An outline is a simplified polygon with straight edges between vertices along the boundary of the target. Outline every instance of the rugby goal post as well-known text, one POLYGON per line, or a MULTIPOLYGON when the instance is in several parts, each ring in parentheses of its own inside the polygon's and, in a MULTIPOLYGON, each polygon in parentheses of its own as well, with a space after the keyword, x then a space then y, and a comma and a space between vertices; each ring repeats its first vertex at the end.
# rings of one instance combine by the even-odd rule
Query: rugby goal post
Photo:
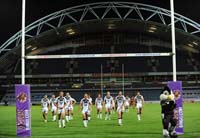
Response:
MULTIPOLYGON (((60 58, 95 58, 112 57, 138 57, 157 56, 172 56, 173 60, 173 81, 176 81, 176 55, 175 36, 175 30, 174 11, 174 0, 170 0, 171 16, 171 23, 172 41, 172 53, 136 53, 118 54, 91 54, 73 55, 41 55, 29 56, 25 56, 25 11, 26 6, 25 5, 26 0, 22 0, 22 37, 21 56, 21 84, 18 89, 18 90, 16 88, 16 93, 20 88, 20 91, 18 92, 22 92, 21 89, 21 88, 28 89, 27 91, 27 95, 30 95, 30 91, 29 87, 31 86, 26 86, 28 87, 24 88, 25 84, 25 58, 28 59, 41 59, 60 58)), ((28 129, 30 130, 27 134, 27 132, 20 133, 22 132, 17 133, 17 135, 26 136, 30 136, 31 134, 30 126, 28 129)), ((19 102, 16 97, 16 103, 19 102)), ((30 114, 28 116, 30 122, 30 114)), ((28 103, 29 107, 30 105, 30 101, 28 103)), ((27 98, 30 100, 30 96, 27 98)), ((17 122, 16 125, 18 125, 17 122)), ((22 94, 24 94, 23 92, 22 94)), ((30 110, 28 111, 30 112, 30 110)))

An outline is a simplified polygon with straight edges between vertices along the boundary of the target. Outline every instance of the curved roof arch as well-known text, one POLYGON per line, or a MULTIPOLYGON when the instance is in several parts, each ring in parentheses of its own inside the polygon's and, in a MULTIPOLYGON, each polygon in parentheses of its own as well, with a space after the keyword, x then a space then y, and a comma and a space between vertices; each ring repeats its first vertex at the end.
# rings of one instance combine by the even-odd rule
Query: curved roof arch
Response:
MULTIPOLYGON (((170 27, 170 16, 171 12, 169 10, 154 6, 145 4, 129 2, 100 2, 98 3, 94 3, 86 4, 68 8, 55 12, 44 17, 38 20, 27 26, 26 27, 26 40, 30 38, 32 38, 50 29, 51 29, 55 30, 58 34, 57 28, 58 28, 65 24, 64 20, 68 19, 68 23, 75 23, 77 24, 81 22, 89 20, 94 19, 96 19, 100 21, 107 18, 117 18, 123 21, 123 20, 130 19, 135 19, 145 21, 151 21, 160 23, 162 24, 170 27), (92 16, 88 19, 86 18, 87 14, 91 14, 92 16), (134 13, 138 16, 131 16, 132 13, 134 13), (110 15, 109 12, 113 12, 115 14, 110 15), (155 21, 155 17, 156 18, 158 19, 155 21), (101 10, 101 12, 98 11, 101 10), (123 8, 123 13, 122 11, 123 8)), ((175 27, 193 35, 199 36, 200 32, 200 24, 188 18, 177 13, 175 13, 175 23, 180 25, 175 27)), ((9 39, 3 44, 0 47, 0 56, 2 55, 1 53, 8 51, 20 45, 21 39, 21 31, 19 31, 9 39)))

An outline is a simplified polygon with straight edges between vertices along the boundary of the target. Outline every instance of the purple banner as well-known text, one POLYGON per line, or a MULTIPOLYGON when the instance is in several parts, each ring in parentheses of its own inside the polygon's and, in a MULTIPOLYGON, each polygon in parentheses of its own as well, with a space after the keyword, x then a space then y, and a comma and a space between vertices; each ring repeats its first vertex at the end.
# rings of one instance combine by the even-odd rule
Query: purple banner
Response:
POLYGON ((173 81, 169 81, 168 83, 168 87, 170 88, 173 93, 175 97, 175 99, 177 106, 175 110, 174 111, 175 116, 177 120, 177 124, 176 129, 177 134, 184 134, 184 128, 183 113, 183 106, 182 91, 182 82, 180 81, 175 82, 173 81))
POLYGON ((16 122, 17 132, 17 136, 30 136, 31 134, 31 126, 30 109, 30 85, 20 85, 16 84, 15 87, 16 104, 16 122))

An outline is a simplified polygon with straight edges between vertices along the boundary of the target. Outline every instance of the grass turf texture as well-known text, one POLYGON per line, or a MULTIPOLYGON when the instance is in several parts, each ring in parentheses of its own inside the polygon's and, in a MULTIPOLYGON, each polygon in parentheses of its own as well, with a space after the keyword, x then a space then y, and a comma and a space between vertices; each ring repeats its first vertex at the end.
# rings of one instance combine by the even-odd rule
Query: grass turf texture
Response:
MULTIPOLYGON (((81 114, 78 110, 78 106, 75 106, 75 112, 74 118, 71 122, 67 123, 66 128, 58 128, 58 122, 52 122, 51 112, 49 115, 48 122, 44 123, 42 118, 41 111, 41 106, 32 106, 32 138, 120 138, 118 137, 125 138, 162 138, 162 129, 160 113, 160 108, 159 104, 146 104, 143 112, 142 119, 139 123, 137 120, 136 113, 135 109, 130 109, 129 113, 124 113, 123 126, 118 126, 117 114, 116 113, 112 115, 112 119, 110 121, 100 120, 96 118, 96 111, 94 107, 92 113, 92 118, 89 124, 88 128, 84 128, 82 121, 81 114)), ((200 103, 194 104, 184 104, 184 118, 185 132, 184 136, 180 136, 178 137, 191 138, 200 138, 200 103)), ((0 138, 12 138, 16 137, 15 116, 15 106, 0 106, 0 138)))

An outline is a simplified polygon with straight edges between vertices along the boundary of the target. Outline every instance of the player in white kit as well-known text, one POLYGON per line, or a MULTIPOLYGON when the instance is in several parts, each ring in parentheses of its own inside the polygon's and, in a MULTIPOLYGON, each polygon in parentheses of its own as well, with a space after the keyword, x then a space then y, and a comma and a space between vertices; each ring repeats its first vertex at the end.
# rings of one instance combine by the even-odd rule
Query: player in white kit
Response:
POLYGON ((138 89, 137 94, 135 97, 135 100, 137 112, 138 121, 142 120, 141 119, 141 116, 142 108, 144 105, 144 99, 142 95, 141 95, 139 90, 138 89))
POLYGON ((130 100, 129 96, 127 95, 126 94, 125 101, 125 111, 128 112, 129 112, 130 100))
POLYGON ((125 97, 123 96, 121 91, 119 91, 118 96, 117 95, 115 99, 117 106, 118 120, 119 125, 121 126, 122 125, 122 121, 123 115, 125 104, 125 97))
POLYGON ((98 93, 98 96, 95 100, 95 104, 97 111, 97 118, 102 119, 102 110, 103 100, 100 93, 99 95, 98 93))
POLYGON ((109 91, 108 91, 106 96, 104 98, 104 104, 106 111, 105 113, 106 117, 105 115, 105 120, 109 120, 108 119, 110 120, 112 107, 114 106, 114 101, 112 96, 111 96, 109 91))
POLYGON ((57 106, 58 112, 58 118, 59 128, 61 128, 61 121, 64 129, 65 127, 65 117, 64 119, 65 115, 65 112, 66 100, 64 96, 64 93, 62 91, 58 94, 60 95, 56 98, 55 103, 56 108, 57 106))
POLYGON ((72 105, 71 97, 69 93, 70 92, 67 92, 65 97, 66 101, 65 111, 66 121, 69 122, 70 120, 70 113, 71 115, 70 109, 72 105))
POLYGON ((81 113, 82 111, 82 114, 84 127, 87 127, 88 125, 88 113, 91 109, 91 106, 92 104, 88 98, 88 94, 84 94, 84 98, 82 100, 81 98, 80 105, 80 109, 82 109, 81 113))
POLYGON ((48 114, 49 104, 49 100, 47 96, 48 95, 44 95, 44 98, 41 99, 42 112, 45 124, 47 121, 48 114))
MULTIPOLYGON (((93 111, 89 109, 88 114, 88 119, 90 122, 91 118, 91 111, 93 111)), ((90 95, 91 94, 88 94, 88 98, 91 104, 92 104, 92 99, 90 95)))
POLYGON ((54 103, 55 103, 56 97, 55 99, 55 95, 52 95, 51 99, 50 100, 50 105, 53 119, 52 121, 56 121, 56 116, 57 108, 54 103))
POLYGON ((72 107, 76 104, 76 100, 70 96, 71 97, 71 101, 70 114, 69 120, 73 120, 73 119, 74 109, 73 111, 74 107, 72 107))

